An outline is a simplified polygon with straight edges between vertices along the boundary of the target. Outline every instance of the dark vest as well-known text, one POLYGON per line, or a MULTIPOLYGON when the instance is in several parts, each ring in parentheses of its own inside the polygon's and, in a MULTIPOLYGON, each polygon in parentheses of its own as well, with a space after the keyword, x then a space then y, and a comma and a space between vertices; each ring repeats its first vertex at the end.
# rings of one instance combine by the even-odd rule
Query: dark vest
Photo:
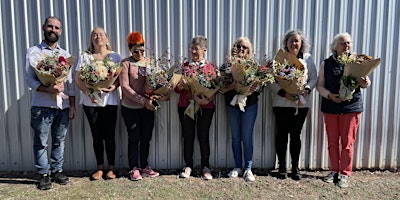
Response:
MULTIPOLYGON (((357 88, 354 93, 352 99, 348 101, 344 101, 340 103, 336 103, 326 98, 322 97, 321 110, 323 113, 340 114, 344 114, 356 112, 363 112, 363 106, 362 95, 360 89, 361 88, 357 88)), ((338 94, 340 87, 340 78, 343 76, 344 66, 340 64, 331 56, 328 59, 324 60, 325 65, 324 68, 325 88, 334 94, 338 94)))

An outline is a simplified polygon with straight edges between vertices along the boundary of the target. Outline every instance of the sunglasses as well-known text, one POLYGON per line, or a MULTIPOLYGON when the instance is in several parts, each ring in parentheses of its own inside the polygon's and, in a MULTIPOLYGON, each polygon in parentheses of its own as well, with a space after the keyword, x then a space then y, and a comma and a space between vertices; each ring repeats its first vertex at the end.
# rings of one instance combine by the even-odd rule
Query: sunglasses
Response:
POLYGON ((247 49, 248 47, 238 44, 237 46, 236 44, 236 48, 239 49, 244 48, 242 49, 247 49))
POLYGON ((140 49, 138 50, 134 50, 133 53, 138 54, 139 54, 139 52, 143 54, 145 51, 145 50, 140 49))

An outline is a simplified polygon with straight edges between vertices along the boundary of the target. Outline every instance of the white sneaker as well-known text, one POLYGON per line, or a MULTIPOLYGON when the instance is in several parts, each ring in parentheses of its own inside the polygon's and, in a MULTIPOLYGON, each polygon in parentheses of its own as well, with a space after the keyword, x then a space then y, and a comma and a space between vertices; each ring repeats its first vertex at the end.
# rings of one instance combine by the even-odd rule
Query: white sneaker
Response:
POLYGON ((180 172, 180 177, 183 178, 187 178, 191 175, 191 171, 192 171, 190 167, 184 167, 181 173, 180 172))
POLYGON ((244 174, 243 175, 244 180, 247 181, 251 181, 251 182, 255 181, 255 178, 251 170, 245 170, 244 174))
POLYGON ((338 179, 338 172, 332 171, 329 175, 323 178, 323 181, 328 183, 332 183, 336 180, 334 179, 338 179))
POLYGON ((213 178, 211 174, 210 168, 209 170, 207 167, 204 167, 203 171, 203 175, 205 180, 212 180, 213 178))
POLYGON ((341 177, 338 183, 338 186, 342 188, 348 187, 349 185, 349 176, 343 175, 341 175, 341 177))
POLYGON ((239 176, 242 176, 243 173, 241 169, 239 168, 235 168, 227 174, 229 176, 227 177, 234 178, 235 178, 239 176))

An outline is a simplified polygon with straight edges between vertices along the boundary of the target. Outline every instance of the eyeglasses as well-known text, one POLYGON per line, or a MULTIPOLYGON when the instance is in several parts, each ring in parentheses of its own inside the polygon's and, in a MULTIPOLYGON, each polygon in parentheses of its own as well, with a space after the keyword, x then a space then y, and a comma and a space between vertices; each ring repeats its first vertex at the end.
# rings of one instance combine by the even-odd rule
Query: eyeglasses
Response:
POLYGON ((140 49, 136 50, 134 50, 133 53, 138 54, 139 54, 139 52, 143 54, 145 51, 146 50, 140 49))
POLYGON ((190 47, 190 51, 194 52, 194 51, 198 52, 202 50, 202 48, 200 48, 192 47, 191 49, 190 47))
POLYGON ((248 47, 238 44, 236 46, 237 49, 241 49, 241 48, 245 49, 249 48, 248 47))

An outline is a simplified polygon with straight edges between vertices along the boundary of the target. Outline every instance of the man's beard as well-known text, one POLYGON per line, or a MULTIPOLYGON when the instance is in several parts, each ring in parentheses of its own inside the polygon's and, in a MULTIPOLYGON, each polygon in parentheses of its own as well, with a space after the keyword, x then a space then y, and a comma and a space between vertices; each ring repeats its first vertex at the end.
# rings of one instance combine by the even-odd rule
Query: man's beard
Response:
POLYGON ((55 43, 59 40, 59 36, 54 32, 52 31, 50 31, 44 34, 45 38, 46 41, 50 43, 55 43))

